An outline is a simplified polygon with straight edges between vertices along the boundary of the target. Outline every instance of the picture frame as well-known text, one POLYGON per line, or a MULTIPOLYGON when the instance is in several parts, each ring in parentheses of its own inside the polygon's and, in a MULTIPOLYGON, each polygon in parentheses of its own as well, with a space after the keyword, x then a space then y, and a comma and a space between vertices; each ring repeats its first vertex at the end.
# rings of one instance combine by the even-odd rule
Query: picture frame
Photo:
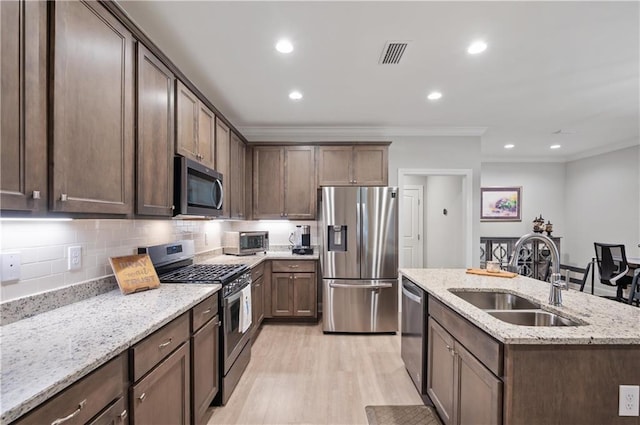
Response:
POLYGON ((481 221, 522 221, 521 214, 521 197, 522 187, 481 187, 481 221))

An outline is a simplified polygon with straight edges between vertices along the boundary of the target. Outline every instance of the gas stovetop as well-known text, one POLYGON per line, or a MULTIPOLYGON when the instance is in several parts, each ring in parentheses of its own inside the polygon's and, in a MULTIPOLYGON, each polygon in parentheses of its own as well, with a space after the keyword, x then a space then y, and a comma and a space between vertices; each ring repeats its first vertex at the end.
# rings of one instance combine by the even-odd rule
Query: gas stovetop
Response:
POLYGON ((237 265, 209 264, 196 264, 183 267, 168 273, 159 276, 161 282, 170 283, 218 283, 224 285, 232 281, 236 278, 249 270, 248 266, 244 264, 237 265))

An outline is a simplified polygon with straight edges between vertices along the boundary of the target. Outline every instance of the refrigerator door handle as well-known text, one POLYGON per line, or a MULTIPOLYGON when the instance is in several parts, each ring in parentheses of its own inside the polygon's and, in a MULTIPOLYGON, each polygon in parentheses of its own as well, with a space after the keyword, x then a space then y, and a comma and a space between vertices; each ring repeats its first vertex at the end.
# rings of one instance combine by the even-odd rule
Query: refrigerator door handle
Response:
POLYGON ((393 285, 389 283, 381 284, 370 285, 348 284, 331 283, 328 285, 332 288, 351 288, 355 289, 359 288, 364 289, 379 289, 392 288, 393 285))

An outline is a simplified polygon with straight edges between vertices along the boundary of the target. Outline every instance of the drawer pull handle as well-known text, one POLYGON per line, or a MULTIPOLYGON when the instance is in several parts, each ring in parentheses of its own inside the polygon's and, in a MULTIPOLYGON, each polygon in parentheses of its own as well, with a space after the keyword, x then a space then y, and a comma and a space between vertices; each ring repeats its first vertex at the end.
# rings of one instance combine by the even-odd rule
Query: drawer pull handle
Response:
POLYGON ((205 315, 211 313, 211 308, 210 308, 206 310, 201 313, 203 315, 205 315))
POLYGON ((128 414, 127 410, 126 409, 119 415, 119 419, 122 423, 124 421, 128 414))
POLYGON ((299 265, 290 265, 287 267, 292 268, 299 268, 299 265))
POLYGON ((78 408, 73 412, 67 416, 62 418, 57 419, 52 422, 51 425, 59 425, 73 418, 79 414, 84 407, 86 403, 86 399, 84 400, 83 400, 78 404, 78 408))
POLYGON ((138 398, 140 402, 143 402, 146 397, 146 393, 142 393, 138 398))
POLYGON ((163 343, 158 346, 159 348, 163 348, 166 347, 171 344, 172 340, 172 338, 170 338, 165 342, 163 343))

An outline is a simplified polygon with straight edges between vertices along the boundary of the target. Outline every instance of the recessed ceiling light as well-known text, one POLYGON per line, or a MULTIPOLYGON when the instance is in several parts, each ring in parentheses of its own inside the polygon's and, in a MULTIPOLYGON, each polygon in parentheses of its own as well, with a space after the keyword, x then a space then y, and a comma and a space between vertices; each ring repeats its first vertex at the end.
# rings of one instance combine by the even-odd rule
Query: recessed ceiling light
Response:
POLYGON ((275 46, 277 51, 281 53, 290 53, 293 51, 293 47, 292 43, 288 40, 286 39, 282 39, 277 42, 276 46, 275 46))
POLYGON ((559 144, 553 144, 555 145, 551 145, 550 148, 551 149, 558 149, 562 146, 559 144))
POLYGON ((432 92, 426 97, 430 100, 437 100, 441 98, 442 98, 442 93, 435 91, 433 92, 432 92))
POLYGON ((469 45, 467 52, 470 54, 477 54, 481 53, 487 49, 487 45, 484 41, 478 40, 469 45))
POLYGON ((293 91, 289 93, 289 98, 293 100, 298 100, 302 99, 303 96, 301 92, 297 91, 293 91))
POLYGON ((504 145, 505 150, 506 149, 510 149, 514 148, 515 145, 513 144, 508 144, 504 145))

